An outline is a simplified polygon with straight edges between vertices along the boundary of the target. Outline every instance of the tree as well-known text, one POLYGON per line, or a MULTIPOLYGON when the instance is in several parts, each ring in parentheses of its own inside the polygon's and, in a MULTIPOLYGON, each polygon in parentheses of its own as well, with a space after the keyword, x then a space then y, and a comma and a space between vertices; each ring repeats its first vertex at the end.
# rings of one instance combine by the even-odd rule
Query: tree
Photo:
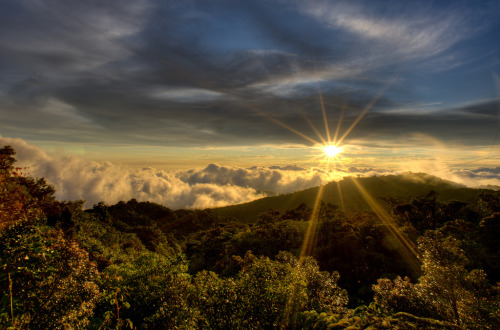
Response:
POLYGON ((8 145, 1 148, 0 149, 0 177, 6 178, 10 177, 13 173, 14 168, 14 164, 16 161, 15 157, 14 157, 16 153, 15 150, 10 146, 8 145))
MULTIPOLYGON (((109 304, 109 299, 102 299, 98 308, 100 313, 99 318, 104 320, 109 319, 108 326, 118 325, 121 320, 129 320, 136 325, 142 324, 149 327, 170 329, 175 328, 192 328, 196 319, 196 311, 188 305, 188 299, 191 277, 187 272, 187 263, 183 256, 167 257, 152 252, 146 251, 128 263, 117 265, 112 265, 104 271, 104 281, 103 286, 105 290, 113 295, 118 291, 121 297, 127 296, 123 299, 125 308, 118 313, 118 308, 109 304)), ((112 297, 113 301, 116 305, 116 298, 112 297)))
POLYGON ((430 317, 447 321, 470 328, 479 327, 488 327, 497 322, 498 306, 491 311, 491 302, 497 298, 490 287, 484 271, 477 269, 467 270, 468 261, 457 240, 451 237, 443 238, 430 231, 426 236, 419 239, 419 248, 421 256, 423 274, 419 279, 417 284, 412 284, 406 277, 404 280, 399 277, 392 281, 387 279, 379 279, 377 285, 372 286, 375 292, 375 300, 387 313, 406 312, 425 317, 430 317))
POLYGON ((10 146, 5 146, 0 149, 0 231, 4 229, 18 221, 24 221, 30 219, 38 219, 43 218, 46 214, 59 211, 63 203, 57 202, 54 197, 55 189, 42 178, 36 179, 30 176, 24 176, 20 168, 14 168, 15 160, 15 150, 10 146))
POLYGON ((453 321, 457 324, 461 325, 476 324, 485 321, 481 313, 481 293, 484 292, 489 285, 484 271, 477 269, 470 271, 466 268, 468 261, 463 251, 459 246, 459 242, 451 237, 441 240, 437 237, 422 237, 419 241, 419 248, 422 254, 422 268, 424 275, 419 280, 419 288, 425 296, 429 297, 433 306, 443 315, 445 319, 453 321))
POLYGON ((30 218, 39 218, 43 215, 41 211, 35 204, 35 199, 30 195, 28 190, 23 186, 16 179, 19 173, 14 168, 14 164, 16 160, 14 156, 15 152, 13 148, 9 146, 6 146, 0 149, 0 232, 16 222, 22 220, 26 220, 30 218))
MULTIPOLYGON (((3 253, 0 258, 1 269, 0 284, 2 299, 9 300, 10 318, 9 323, 14 326, 31 328, 82 327, 87 325, 92 314, 95 303, 99 295, 99 290, 96 282, 99 275, 94 265, 89 262, 87 252, 83 250, 74 242, 66 240, 60 231, 45 227, 41 227, 36 224, 24 221, 14 224, 0 234, 0 249, 3 253)), ((2 313, 6 312, 6 306, 2 306, 2 313)))
POLYGON ((62 231, 46 226, 46 214, 51 210, 59 209, 64 203, 55 200, 53 187, 47 184, 45 180, 22 175, 19 169, 14 168, 15 152, 11 146, 0 147, 0 252, 0 295, 3 301, 1 311, 3 324, 15 327, 43 328, 66 327, 83 327, 88 324, 99 290, 95 282, 99 275, 93 264, 89 261, 87 252, 81 249, 76 242, 68 240, 64 237, 62 231))
POLYGON ((193 304, 200 313, 200 321, 199 326, 214 329, 238 328, 255 329, 293 326, 298 314, 306 310, 314 309, 320 312, 334 312, 341 313, 347 303, 347 292, 337 287, 338 273, 321 272, 316 262, 310 257, 299 260, 289 253, 283 252, 278 255, 276 260, 272 260, 266 257, 256 257, 248 251, 244 258, 236 257, 243 268, 234 278, 220 278, 214 273, 205 271, 197 274, 194 280, 195 290, 198 294, 193 304))

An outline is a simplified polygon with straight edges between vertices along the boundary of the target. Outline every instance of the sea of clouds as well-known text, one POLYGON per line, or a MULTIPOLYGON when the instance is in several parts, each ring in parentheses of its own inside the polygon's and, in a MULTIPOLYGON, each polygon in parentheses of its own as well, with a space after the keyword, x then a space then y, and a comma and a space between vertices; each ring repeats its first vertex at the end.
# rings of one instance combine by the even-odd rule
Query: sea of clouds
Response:
MULTIPOLYGON (((398 171, 379 170, 372 168, 360 168, 352 167, 333 174, 318 168, 306 169, 294 166, 278 167, 280 166, 246 168, 223 166, 216 164, 209 164, 205 168, 174 171, 168 171, 152 168, 135 168, 107 162, 98 162, 71 155, 54 155, 46 152, 39 147, 18 138, 0 137, 0 146, 11 145, 16 151, 19 167, 27 167, 27 172, 34 177, 44 177, 56 190, 56 197, 61 200, 86 200, 85 206, 89 207, 101 201, 111 204, 135 198, 140 201, 149 201, 158 203, 173 209, 188 208, 199 209, 243 203, 264 197, 271 193, 283 194, 318 186, 347 175, 364 176, 391 174, 397 174, 398 171)), ((469 186, 492 185, 500 185, 500 167, 468 170, 457 170, 434 174, 469 186)))

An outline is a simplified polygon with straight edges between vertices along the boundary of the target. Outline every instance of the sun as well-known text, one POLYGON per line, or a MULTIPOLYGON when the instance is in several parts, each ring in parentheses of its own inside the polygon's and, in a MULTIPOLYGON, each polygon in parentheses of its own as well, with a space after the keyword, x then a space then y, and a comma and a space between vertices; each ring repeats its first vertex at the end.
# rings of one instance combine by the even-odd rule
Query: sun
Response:
POLYGON ((326 156, 329 157, 334 157, 338 155, 338 154, 342 152, 342 147, 340 147, 333 145, 328 145, 322 148, 326 156))

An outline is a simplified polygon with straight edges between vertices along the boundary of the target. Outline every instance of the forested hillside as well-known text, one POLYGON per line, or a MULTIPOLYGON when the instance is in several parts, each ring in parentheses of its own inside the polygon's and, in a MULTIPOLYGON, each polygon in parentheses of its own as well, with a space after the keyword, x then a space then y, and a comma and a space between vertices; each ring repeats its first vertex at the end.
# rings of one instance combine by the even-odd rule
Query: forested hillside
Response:
MULTIPOLYGON (((356 184, 357 181, 362 185, 364 190, 374 197, 382 201, 390 199, 406 203, 417 197, 425 195, 431 191, 437 192, 436 200, 442 202, 457 200, 473 202, 478 194, 487 192, 487 189, 472 189, 456 183, 423 173, 406 173, 399 175, 392 175, 357 178, 347 177, 339 181, 326 184, 323 188, 321 199, 326 202, 336 205, 347 212, 358 211, 370 211, 370 206, 356 184)), ((259 214, 270 209, 282 212, 295 208, 303 203, 312 208, 318 195, 319 187, 309 189, 279 196, 264 198, 244 204, 223 207, 213 210, 217 214, 236 218, 240 221, 249 223, 254 221, 259 214)))
POLYGON ((373 211, 365 205, 357 210, 354 189, 343 197, 347 210, 327 198, 337 190, 336 183, 325 189, 323 202, 314 211, 307 196, 313 196, 315 190, 292 194, 294 200, 288 204, 284 195, 262 201, 267 208, 252 211, 249 204, 244 206, 245 219, 215 210, 173 210, 157 204, 132 200, 111 205, 101 202, 84 211, 84 201, 58 201, 54 196, 55 190, 43 180, 31 177, 15 166, 15 152, 9 145, 0 149, 0 328, 27 329, 77 328, 88 329, 228 329, 294 328, 409 329, 499 329, 500 322, 500 194, 489 190, 472 190, 439 181, 435 186, 400 182, 398 177, 389 178, 390 186, 381 187, 376 178, 359 182, 374 196, 381 208, 373 211), (275 201, 285 203, 274 209, 275 201))

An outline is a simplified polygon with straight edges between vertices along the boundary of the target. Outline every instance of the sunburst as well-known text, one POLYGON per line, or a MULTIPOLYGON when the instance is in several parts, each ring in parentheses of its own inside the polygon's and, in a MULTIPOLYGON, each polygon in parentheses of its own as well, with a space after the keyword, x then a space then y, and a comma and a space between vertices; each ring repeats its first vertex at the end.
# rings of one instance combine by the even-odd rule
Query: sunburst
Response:
POLYGON ((333 145, 327 145, 322 148, 324 152, 325 155, 329 158, 333 158, 338 156, 343 150, 343 148, 339 146, 333 145))
MULTIPOLYGON (((344 133, 340 135, 340 128, 345 109, 343 108, 334 134, 330 134, 327 116, 321 91, 319 87, 319 101, 323 118, 325 131, 323 135, 308 118, 305 118, 316 134, 319 140, 311 137, 295 129, 272 117, 268 118, 274 122, 314 144, 314 148, 320 150, 318 157, 324 158, 322 162, 326 166, 328 171, 333 170, 335 171, 338 165, 342 166, 343 159, 340 155, 344 150, 345 146, 344 142, 349 134, 375 104, 384 92, 392 83, 391 81, 378 92, 361 112, 356 119, 352 122, 344 133)), ((320 186, 306 235, 305 235, 300 257, 304 257, 310 253, 315 240, 317 221, 318 208, 323 194, 324 186, 320 186)), ((414 267, 416 254, 412 242, 408 240, 395 228, 393 234, 403 248, 407 250, 402 253, 406 259, 414 259, 409 261, 414 267)), ((382 209, 360 184, 355 184, 371 208, 377 211, 376 213, 386 225, 392 224, 392 218, 379 210, 382 209)), ((338 187, 342 205, 343 204, 342 195, 339 184, 338 187)))
MULTIPOLYGON (((337 163, 342 165, 342 159, 339 155, 344 151, 343 142, 349 134, 377 101, 385 90, 390 84, 380 90, 380 91, 362 111, 341 136, 339 133, 344 112, 343 108, 333 138, 331 136, 323 100, 320 88, 319 91, 319 98, 325 127, 326 139, 317 129, 307 117, 306 120, 318 136, 321 141, 318 141, 274 118, 269 118, 274 122, 309 141, 314 143, 314 148, 321 150, 324 162, 329 170, 336 170, 337 163)), ((394 223, 392 216, 382 208, 368 192, 355 178, 351 178, 355 186, 367 203, 398 243, 400 247, 398 252, 404 258, 415 273, 419 273, 419 266, 418 255, 414 243, 405 236, 394 223)), ((325 186, 321 185, 318 190, 312 213, 309 222, 303 241, 299 256, 301 260, 307 256, 313 253, 319 222, 318 216, 325 186)), ((336 182, 339 193, 341 208, 345 213, 345 208, 340 183, 336 182)), ((289 316, 289 308, 290 300, 287 305, 287 319, 289 316)))

